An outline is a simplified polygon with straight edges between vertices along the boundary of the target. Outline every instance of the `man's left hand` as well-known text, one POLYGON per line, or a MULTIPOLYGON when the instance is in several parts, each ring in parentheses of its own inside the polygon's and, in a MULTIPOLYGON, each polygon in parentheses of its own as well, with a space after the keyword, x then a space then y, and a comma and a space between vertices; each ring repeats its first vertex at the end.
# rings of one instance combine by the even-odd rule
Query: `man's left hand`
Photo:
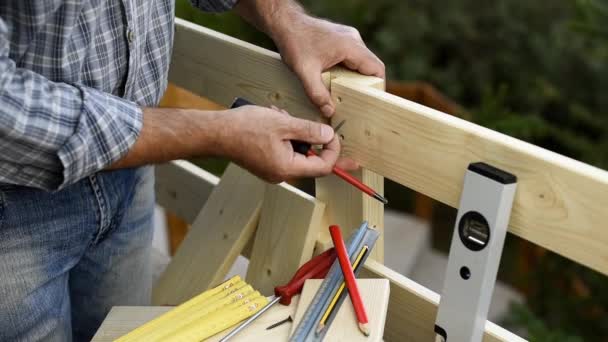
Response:
POLYGON ((281 16, 282 25, 274 25, 274 29, 271 35, 280 51, 283 60, 300 78, 307 94, 313 103, 319 107, 323 114, 329 117, 335 112, 335 106, 328 90, 322 82, 321 73, 340 63, 350 69, 365 75, 375 76, 385 78, 385 67, 381 60, 367 48, 359 33, 355 28, 331 22, 310 16, 301 11, 294 11, 281 16))

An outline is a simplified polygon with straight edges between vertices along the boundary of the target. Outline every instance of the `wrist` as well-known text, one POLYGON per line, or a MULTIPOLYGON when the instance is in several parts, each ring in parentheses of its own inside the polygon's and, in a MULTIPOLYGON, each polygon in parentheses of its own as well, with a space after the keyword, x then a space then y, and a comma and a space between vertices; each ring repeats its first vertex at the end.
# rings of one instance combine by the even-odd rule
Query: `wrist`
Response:
POLYGON ((210 156, 221 157, 231 159, 234 157, 236 151, 235 142, 243 133, 239 131, 241 124, 238 116, 233 115, 234 108, 216 112, 211 124, 213 133, 212 138, 212 151, 208 152, 210 156))
POLYGON ((254 26, 268 35, 274 41, 281 40, 286 36, 295 20, 299 20, 306 15, 305 11, 297 2, 290 0, 240 0, 237 5, 236 12, 254 26))

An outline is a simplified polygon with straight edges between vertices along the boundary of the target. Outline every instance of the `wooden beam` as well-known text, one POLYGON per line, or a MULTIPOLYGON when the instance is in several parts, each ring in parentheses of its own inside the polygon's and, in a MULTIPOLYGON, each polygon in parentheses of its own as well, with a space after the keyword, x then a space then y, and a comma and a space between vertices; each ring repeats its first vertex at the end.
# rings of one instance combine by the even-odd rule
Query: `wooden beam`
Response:
MULTIPOLYGON (((327 204, 324 220, 324 225, 337 224, 342 228, 346 236, 359 227, 362 221, 367 221, 381 233, 370 256, 377 261, 384 262, 384 206, 376 200, 370 197, 338 177, 333 175, 326 177, 315 179, 316 196, 327 204)), ((374 77, 363 76, 359 74, 339 68, 335 68, 330 71, 331 79, 339 77, 355 84, 372 87, 383 90, 385 84, 384 80, 374 77)), ((361 169, 352 174, 380 193, 384 195, 384 177, 367 169, 361 169)), ((318 238, 317 253, 332 247, 332 243, 327 229, 322 229, 318 238)), ((334 125, 341 121, 333 119, 334 125)), ((334 102, 339 101, 334 96, 334 102)), ((338 105, 337 110, 341 109, 338 105)))
POLYGON ((263 294, 271 295, 275 286, 289 282, 297 268, 311 258, 319 231, 321 227, 321 220, 325 205, 313 197, 285 183, 278 185, 267 184, 264 197, 259 225, 255 236, 247 274, 247 282, 263 294))
MULTIPOLYGON (((169 78, 175 84, 224 106, 229 106, 236 96, 243 97, 259 105, 274 105, 284 109, 295 115, 313 120, 320 120, 319 112, 308 100, 298 79, 282 62, 278 54, 254 45, 186 21, 176 18, 175 40, 169 78)), ((323 75, 327 86, 329 86, 329 73, 323 75)))
POLYGON ((155 185, 156 199, 157 203, 191 224, 194 220, 214 188, 219 182, 219 178, 212 174, 187 161, 179 160, 155 166, 155 185))
POLYGON ((264 182, 234 164, 230 164, 218 185, 214 189, 177 252, 156 285, 153 292, 153 303, 157 305, 176 305, 181 303, 222 281, 245 245, 255 232, 264 193, 264 182))
POLYGON ((599 169, 477 125, 369 87, 355 84, 346 79, 335 78, 331 82, 332 95, 340 99, 334 120, 348 119, 341 132, 344 136, 343 151, 369 169, 451 206, 457 207, 465 171, 470 162, 483 161, 515 174, 518 178, 518 187, 510 223, 511 232, 600 272, 608 275, 608 209, 608 172, 599 169))
MULTIPOLYGON (((360 278, 384 278, 390 280, 390 297, 384 336, 386 341, 435 341, 434 326, 439 300, 439 295, 373 260, 368 259, 361 273, 360 278)), ((485 328, 483 342, 497 342, 502 341, 521 342, 526 340, 488 321, 485 328)))
MULTIPOLYGON (((469 162, 484 161, 514 173, 520 178, 511 222, 510 231, 526 239, 603 273, 608 275, 608 230, 604 229, 608 214, 604 208, 608 200, 608 172, 598 169, 521 141, 372 88, 369 84, 361 85, 333 72, 336 77, 330 81, 328 72, 323 77, 331 86, 332 96, 341 99, 334 123, 341 118, 350 118, 343 129, 345 153, 353 157, 366 168, 449 205, 456 206, 461 189, 465 169, 469 162)), ((318 119, 317 111, 307 100, 297 79, 281 62, 277 54, 261 48, 181 20, 177 20, 174 57, 170 74, 171 80, 177 84, 227 106, 234 96, 244 96, 260 104, 275 104, 300 117, 318 119)))

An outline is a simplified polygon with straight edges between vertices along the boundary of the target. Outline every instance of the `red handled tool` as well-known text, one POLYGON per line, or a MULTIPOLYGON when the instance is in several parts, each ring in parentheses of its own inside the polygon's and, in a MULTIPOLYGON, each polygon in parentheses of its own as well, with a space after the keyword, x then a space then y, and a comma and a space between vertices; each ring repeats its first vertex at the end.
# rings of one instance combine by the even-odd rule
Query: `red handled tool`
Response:
POLYGON ((326 276, 331 266, 336 259, 335 249, 331 248, 308 261, 299 268, 289 282, 286 285, 274 287, 275 295, 269 303, 255 314, 241 324, 227 335, 220 340, 220 342, 227 341, 259 317, 271 307, 278 302, 284 305, 289 305, 293 296, 299 294, 302 290, 304 283, 307 279, 321 279, 326 276))
MULTIPOLYGON (((333 173, 344 180, 370 196, 383 203, 383 204, 387 204, 388 200, 373 189, 363 183, 355 177, 354 177, 341 168, 334 166, 333 173)), ((316 154, 309 143, 295 140, 290 140, 294 151, 307 156, 315 156, 316 154)), ((246 105, 253 105, 250 102, 242 98, 237 97, 231 106, 232 109, 246 105)), ((343 121, 333 130, 337 131, 345 121, 343 121)))

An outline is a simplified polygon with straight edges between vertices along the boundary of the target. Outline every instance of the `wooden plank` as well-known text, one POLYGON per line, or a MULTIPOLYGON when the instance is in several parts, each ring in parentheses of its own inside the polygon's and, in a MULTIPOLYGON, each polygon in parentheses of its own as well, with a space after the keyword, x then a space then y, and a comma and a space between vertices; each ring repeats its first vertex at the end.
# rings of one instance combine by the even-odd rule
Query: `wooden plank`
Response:
POLYGON ((205 98, 195 94, 185 89, 179 87, 173 84, 169 83, 167 88, 159 105, 159 107, 177 108, 182 108, 206 110, 219 110, 227 108, 205 98))
MULTIPOLYGON (((241 96, 259 105, 274 105, 284 109, 295 115, 313 120, 320 120, 319 112, 308 100, 298 79, 281 60, 278 54, 257 46, 177 18, 173 54, 169 76, 170 82, 225 106, 229 106, 236 96, 241 96)), ((325 81, 329 86, 329 73, 323 75, 325 81)))
MULTIPOLYGON (((369 320, 370 336, 363 335, 359 330, 353 306, 350 300, 346 298, 328 329, 327 333, 324 338, 325 341, 372 342, 377 341, 382 341, 384 333, 385 323, 390 289, 388 280, 384 279, 357 279, 358 286, 369 320)), ((292 334, 303 317, 309 305, 321 284, 322 279, 311 279, 306 281, 300 299, 300 304, 297 309, 295 315, 291 333, 292 334)))
MULTIPOLYGON (((172 309, 173 307, 162 306, 132 307, 119 306, 113 307, 93 338, 92 342, 111 342, 140 326, 172 309)), ((255 341, 264 342, 270 339, 282 341, 286 341, 289 335, 292 323, 288 322, 271 330, 265 330, 268 326, 286 318, 291 315, 293 317, 299 301, 299 296, 295 296, 290 306, 279 305, 275 305, 240 333, 232 338, 231 341, 236 342, 244 342, 255 341)), ((208 342, 217 342, 232 329, 228 329, 206 340, 208 342)))
POLYGON ((180 160, 159 165, 155 167, 155 190, 157 203, 186 221, 192 223, 209 196, 219 181, 218 177, 186 161, 180 160))
POLYGON ((143 306, 115 306, 110 311, 98 329, 91 342, 111 342, 115 340, 147 322, 167 312, 173 308, 169 306, 153 306, 149 307, 143 306))
MULTIPOLYGON (((330 75, 324 74, 325 80, 331 84, 332 96, 341 99, 335 120, 348 117, 350 123, 343 128, 345 153, 353 157, 369 170, 376 172, 449 205, 456 206, 466 166, 473 161, 485 161, 519 175, 520 182, 510 228, 513 233, 608 275, 608 230, 602 229, 608 220, 608 211, 602 210, 608 200, 608 174, 604 171, 428 108, 374 89, 369 84, 357 85, 349 78, 332 71, 335 78, 329 82, 330 75)), ((281 63, 277 54, 238 40, 177 19, 175 53, 170 74, 174 82, 198 94, 206 95, 226 106, 234 96, 245 96, 260 104, 275 104, 300 117, 317 119, 317 111, 307 100, 296 77, 281 63)))
POLYGON ((321 225, 322 216, 325 204, 317 200, 313 197, 285 183, 278 185, 267 185, 259 224, 255 237, 247 274, 247 282, 263 294, 271 295, 275 286, 284 284, 289 281, 298 267, 310 259, 313 253, 314 247, 321 225))
POLYGON ((218 185, 213 191, 204 207, 196 219, 180 247, 156 285, 153 292, 153 303, 160 305, 177 305, 187 300, 193 296, 221 282, 247 242, 254 235, 264 194, 264 182, 234 164, 230 164, 218 185))
POLYGON ((331 81, 332 96, 341 97, 334 120, 348 119, 348 123, 342 128, 344 153, 360 162, 364 166, 404 185, 454 207, 458 204, 465 171, 470 162, 483 161, 515 174, 518 178, 518 187, 510 223, 510 232, 603 273, 608 275, 608 212, 605 208, 608 201, 608 172, 602 170, 460 119, 369 87, 359 86, 347 80, 336 78, 331 81))
MULTIPOLYGON (((327 177, 315 179, 316 197, 327 203, 324 221, 326 227, 331 224, 339 224, 346 236, 359 227, 362 221, 367 221, 381 233, 370 257, 380 262, 384 261, 384 205, 337 177, 333 175, 327 177)), ((354 84, 372 87, 383 90, 385 84, 384 80, 374 77, 363 76, 356 73, 339 68, 335 68, 330 71, 331 79, 340 78, 354 84)), ((356 177, 380 193, 384 195, 384 177, 367 169, 362 169, 353 173, 356 177)), ((322 229, 318 240, 317 253, 333 246, 327 229, 322 229)), ((334 96, 333 100, 337 103, 341 100, 334 96)), ((332 119, 333 123, 338 123, 342 120, 332 119)), ((339 105, 336 110, 341 110, 339 105)), ((348 120, 345 125, 349 125, 348 120)))
MULTIPOLYGON (((384 278, 390 280, 390 297, 384 337, 386 341, 435 341, 434 326, 439 300, 439 295, 373 260, 368 259, 360 275, 361 278, 384 278)), ((526 340, 488 321, 485 328, 483 342, 497 342, 502 341, 521 342, 526 340)))

